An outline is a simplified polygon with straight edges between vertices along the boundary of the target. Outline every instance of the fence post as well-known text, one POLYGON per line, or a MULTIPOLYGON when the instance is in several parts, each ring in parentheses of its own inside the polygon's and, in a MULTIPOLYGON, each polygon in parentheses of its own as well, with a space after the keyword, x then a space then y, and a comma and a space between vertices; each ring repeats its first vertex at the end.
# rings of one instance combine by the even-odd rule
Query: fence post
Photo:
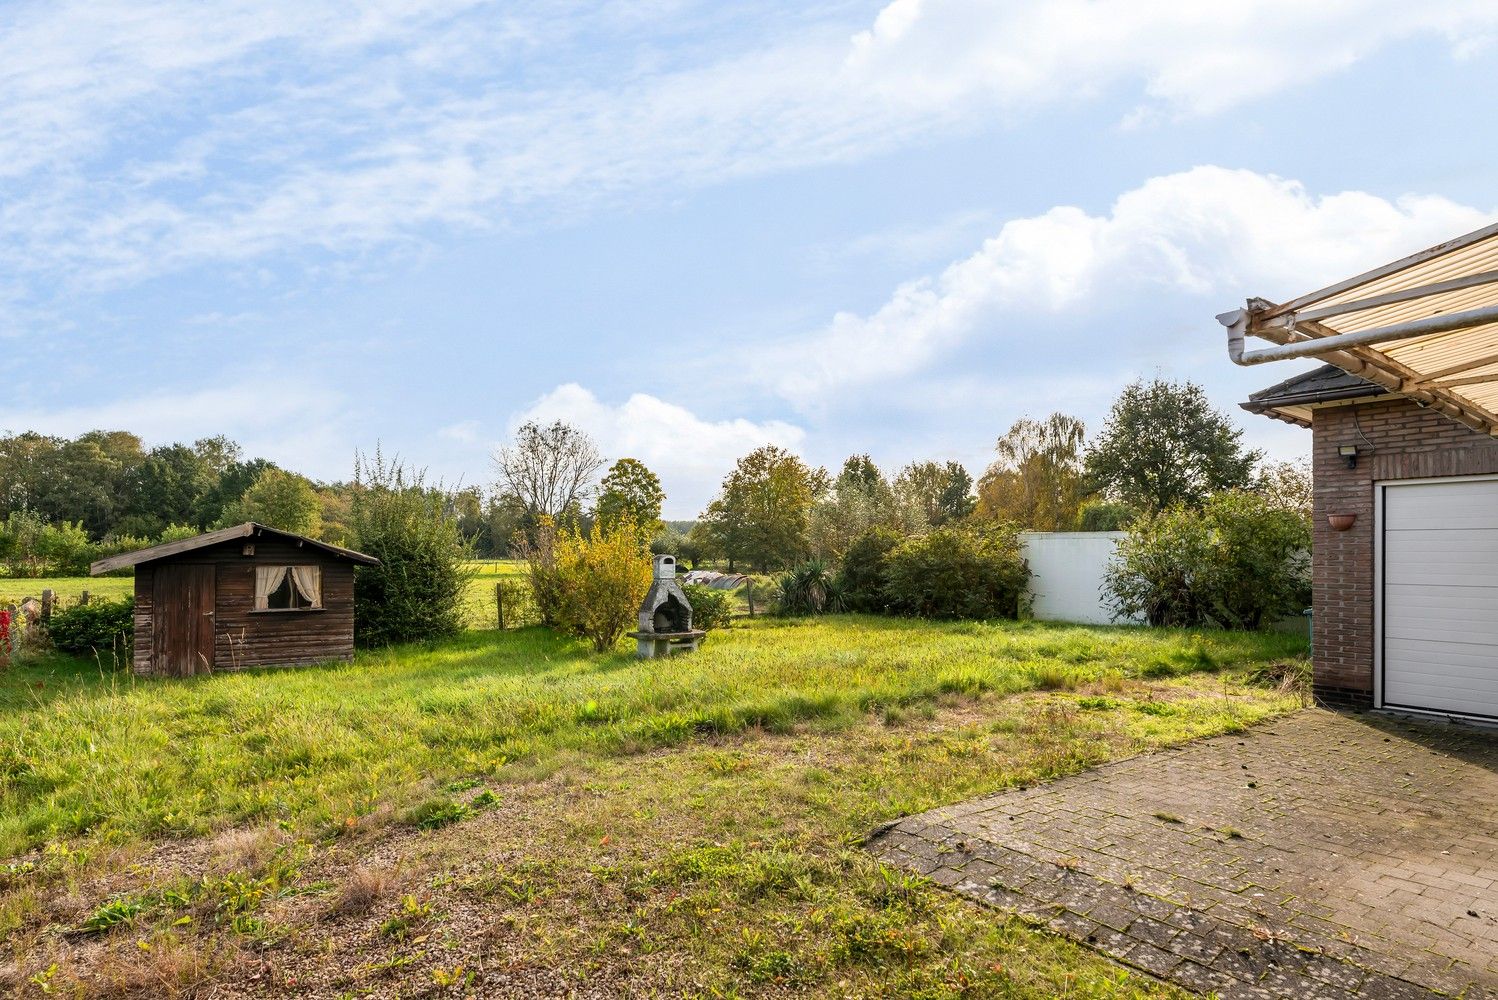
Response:
POLYGON ((752 619, 755 615, 755 610, 753 596, 753 581, 751 580, 746 582, 746 595, 748 606, 748 614, 752 619))
POLYGON ((505 629, 504 605, 503 594, 503 585, 500 581, 495 583, 495 592, 497 611, 498 627, 501 631, 505 629))
POLYGON ((80 594, 79 603, 80 606, 89 604, 90 598, 90 594, 88 591, 84 591, 80 594))
POLYGON ((55 598, 54 592, 50 587, 42 590, 40 618, 43 625, 49 622, 53 611, 55 598))

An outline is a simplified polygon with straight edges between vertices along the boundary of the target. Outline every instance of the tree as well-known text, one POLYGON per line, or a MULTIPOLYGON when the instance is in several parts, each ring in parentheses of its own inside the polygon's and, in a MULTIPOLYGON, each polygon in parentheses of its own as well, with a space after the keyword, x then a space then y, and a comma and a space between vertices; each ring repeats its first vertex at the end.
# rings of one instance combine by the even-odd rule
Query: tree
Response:
POLYGON ((358 549, 381 560, 378 566, 359 566, 355 576, 355 640, 364 647, 448 637, 462 631, 465 592, 471 575, 468 565, 469 551, 459 532, 448 496, 439 488, 428 488, 421 473, 408 474, 398 461, 387 462, 377 449, 373 459, 357 458, 350 507, 351 543, 358 549))
POLYGON ((649 537, 654 535, 661 526, 662 505, 665 497, 658 477, 642 463, 632 458, 621 458, 612 465, 603 479, 596 508, 596 517, 606 528, 627 520, 641 527, 649 537))
POLYGON ((909 464, 901 470, 893 485, 894 492, 902 507, 911 508, 918 512, 925 524, 934 528, 954 523, 968 516, 975 506, 972 496, 973 479, 965 468, 957 461, 923 461, 909 464))
POLYGON ((839 560, 853 540, 876 526, 897 530, 916 530, 925 526, 907 523, 910 519, 903 517, 893 489, 869 456, 865 454, 848 457, 833 484, 830 493, 814 505, 809 524, 809 542, 811 550, 821 559, 839 560))
POLYGON ((740 459, 734 471, 725 478, 719 494, 704 512, 698 526, 711 553, 727 558, 730 568, 740 559, 762 570, 782 568, 798 561, 808 552, 808 520, 813 503, 826 489, 826 471, 811 469, 792 453, 769 444, 740 459))
POLYGON ((547 517, 557 520, 577 517, 592 491, 590 486, 605 462, 592 439, 582 430, 560 421, 544 426, 529 421, 517 431, 514 443, 498 449, 493 458, 501 492, 514 497, 532 518, 547 517))
POLYGON ((1282 462, 1266 465, 1259 472, 1253 487, 1254 491, 1262 495, 1274 506, 1297 513, 1308 521, 1312 518, 1313 490, 1314 479, 1308 462, 1303 460, 1296 462, 1282 462))
POLYGON ((216 480, 213 470, 203 456, 188 445, 174 444, 152 449, 136 471, 124 512, 131 517, 133 533, 158 534, 167 524, 193 524, 201 528, 206 526, 200 519, 203 498, 210 492, 216 480))
POLYGON ((1113 404, 1102 431, 1086 457, 1086 470, 1091 487, 1148 513, 1180 505, 1198 509, 1211 496, 1221 490, 1249 487, 1261 453, 1244 449, 1240 432, 1226 415, 1212 408, 1202 387, 1192 382, 1173 383, 1157 379, 1149 382, 1137 381, 1127 386, 1113 404))
POLYGON ((1032 530, 1049 531, 1073 529, 1083 494, 1082 449, 1086 427, 1078 418, 1055 412, 1042 421, 1022 417, 996 442, 997 459, 979 482, 977 511, 980 516, 1015 523, 1032 530))
POLYGON ((322 502, 312 484, 302 476, 272 467, 265 469, 239 500, 225 510, 220 523, 225 526, 251 521, 292 533, 317 537, 322 529, 322 502))

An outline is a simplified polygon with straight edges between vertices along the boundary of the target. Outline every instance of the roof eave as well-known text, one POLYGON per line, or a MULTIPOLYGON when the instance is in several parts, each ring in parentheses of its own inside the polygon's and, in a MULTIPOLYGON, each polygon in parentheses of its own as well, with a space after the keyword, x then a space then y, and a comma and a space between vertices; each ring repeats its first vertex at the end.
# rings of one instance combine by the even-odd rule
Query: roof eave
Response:
POLYGON ((313 547, 334 556, 362 565, 376 566, 381 563, 376 557, 253 522, 245 523, 201 534, 190 538, 164 543, 97 561, 90 565, 90 575, 95 576, 179 555, 243 538, 252 537, 267 533, 313 547))

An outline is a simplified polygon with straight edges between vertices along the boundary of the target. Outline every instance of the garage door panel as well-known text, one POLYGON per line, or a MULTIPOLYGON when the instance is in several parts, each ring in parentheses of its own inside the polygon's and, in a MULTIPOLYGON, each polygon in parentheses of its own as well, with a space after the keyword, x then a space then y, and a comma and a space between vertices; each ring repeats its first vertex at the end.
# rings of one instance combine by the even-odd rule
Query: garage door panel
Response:
POLYGON ((1498 480, 1469 480, 1427 484, 1391 485, 1384 488, 1383 528, 1382 700, 1387 705, 1498 718, 1498 480))
POLYGON ((1498 563, 1498 530, 1476 529, 1468 531, 1421 530, 1388 531, 1385 536, 1385 584, 1492 585, 1494 568, 1498 563))
POLYGON ((1498 529, 1498 505, 1494 501, 1494 480, 1424 484, 1388 488, 1385 497, 1385 519, 1390 530, 1396 530, 1396 524, 1448 530, 1498 529))
POLYGON ((1445 675, 1473 677, 1480 679, 1491 674, 1498 679, 1498 662, 1494 658, 1491 644, 1450 641, 1434 641, 1421 638, 1405 639, 1388 638, 1385 645, 1385 655, 1403 664, 1418 665, 1430 672, 1445 675))
POLYGON ((1498 589, 1477 587, 1450 588, 1390 584, 1385 589, 1385 608, 1384 623, 1386 639, 1422 637, 1443 641, 1459 638, 1498 646, 1498 589))

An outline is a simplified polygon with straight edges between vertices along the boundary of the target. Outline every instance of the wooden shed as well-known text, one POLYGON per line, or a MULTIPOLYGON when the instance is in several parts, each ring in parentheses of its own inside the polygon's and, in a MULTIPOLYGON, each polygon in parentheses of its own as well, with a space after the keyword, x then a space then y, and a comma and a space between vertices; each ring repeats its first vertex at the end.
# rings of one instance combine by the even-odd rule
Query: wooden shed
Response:
POLYGON ((352 659, 354 644, 354 567, 380 564, 374 557, 305 537, 251 522, 111 557, 91 564, 92 575, 135 566, 134 670, 141 675, 178 676, 251 667, 300 665, 352 659))

